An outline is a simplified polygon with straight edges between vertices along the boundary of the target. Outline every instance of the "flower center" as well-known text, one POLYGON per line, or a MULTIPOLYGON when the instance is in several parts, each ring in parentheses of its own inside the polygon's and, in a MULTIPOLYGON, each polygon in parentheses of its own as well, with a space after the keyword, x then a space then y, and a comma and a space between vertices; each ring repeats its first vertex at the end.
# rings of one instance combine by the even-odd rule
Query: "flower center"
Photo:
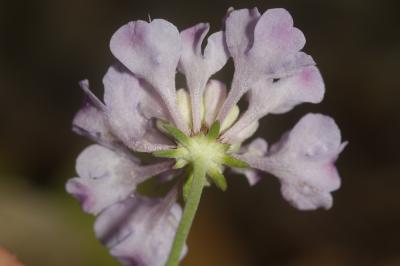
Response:
POLYGON ((200 134, 190 138, 188 146, 184 146, 179 143, 178 148, 182 150, 182 158, 188 162, 192 162, 200 160, 208 165, 214 164, 216 165, 220 165, 225 154, 229 148, 229 145, 223 144, 214 139, 204 135, 205 134, 201 133, 200 134))
POLYGON ((176 159, 175 170, 190 165, 201 164, 204 169, 206 169, 207 176, 220 188, 225 191, 226 187, 226 181, 223 175, 224 165, 239 168, 243 168, 247 167, 247 164, 235 158, 230 155, 231 145, 218 142, 220 130, 220 124, 217 120, 211 126, 206 135, 202 131, 197 135, 190 137, 185 134, 180 130, 169 124, 163 124, 162 126, 166 133, 173 137, 177 143, 176 149, 158 151, 153 153, 154 157, 171 158, 176 159))

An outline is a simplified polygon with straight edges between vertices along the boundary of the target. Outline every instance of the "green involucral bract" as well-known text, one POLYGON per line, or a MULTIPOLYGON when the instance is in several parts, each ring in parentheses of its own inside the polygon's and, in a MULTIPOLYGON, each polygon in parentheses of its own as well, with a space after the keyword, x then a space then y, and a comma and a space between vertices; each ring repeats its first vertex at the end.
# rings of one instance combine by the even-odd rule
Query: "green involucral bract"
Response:
MULTIPOLYGON (((246 168, 248 164, 235 158, 230 155, 231 145, 219 142, 218 139, 220 132, 220 123, 216 120, 212 125, 206 134, 202 132, 194 136, 188 136, 180 130, 170 124, 162 124, 162 128, 176 141, 177 145, 176 149, 157 151, 153 153, 154 157, 171 158, 176 160, 175 169, 179 169, 188 165, 192 165, 196 162, 202 162, 203 166, 206 171, 207 177, 219 188, 224 191, 226 190, 227 186, 226 180, 223 174, 224 166, 228 166, 238 168, 246 168)), ((190 187, 190 175, 189 175, 184 187, 184 199, 185 197, 185 187, 190 187)))

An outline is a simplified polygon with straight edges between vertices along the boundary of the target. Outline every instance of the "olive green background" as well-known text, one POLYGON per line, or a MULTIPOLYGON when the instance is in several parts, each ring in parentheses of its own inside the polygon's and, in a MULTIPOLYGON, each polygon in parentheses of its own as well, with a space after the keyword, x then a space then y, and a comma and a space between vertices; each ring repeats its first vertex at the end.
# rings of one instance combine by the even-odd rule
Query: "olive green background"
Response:
MULTIPOLYGON (((0 244, 13 252, 27 265, 37 266, 48 265, 104 266, 118 265, 96 241, 92 229, 93 218, 81 212, 77 202, 64 192, 64 184, 67 178, 74 176, 74 161, 79 152, 91 142, 72 133, 70 129, 72 117, 82 103, 83 95, 77 85, 78 80, 89 78, 97 95, 102 93, 101 79, 107 68, 114 60, 108 48, 109 39, 116 29, 130 20, 153 18, 165 18, 182 29, 200 22, 210 22, 213 30, 219 30, 226 9, 231 6, 237 8, 258 6, 261 11, 275 7, 284 7, 290 11, 297 26, 305 33, 307 40, 305 51, 313 56, 325 79, 327 91, 323 103, 317 105, 305 104, 286 114, 269 116, 263 119, 257 135, 264 137, 271 143, 277 140, 282 133, 292 127, 301 116, 308 112, 319 112, 333 116, 342 130, 343 138, 350 141, 337 164, 343 179, 342 188, 334 194, 334 207, 329 211, 301 212, 291 207, 281 197, 277 180, 268 174, 256 187, 250 187, 242 176, 229 175, 229 190, 223 193, 214 188, 206 189, 189 241, 189 253, 183 264, 189 266, 291 265, 295 266, 332 265, 400 265, 400 140, 400 73, 400 5, 398 1, 364 1, 358 0, 322 1, 228 1, 222 0, 182 1, 72 0, 2 1, 0 6, 0 244)), ((232 73, 225 71, 221 76, 228 83, 232 73)))

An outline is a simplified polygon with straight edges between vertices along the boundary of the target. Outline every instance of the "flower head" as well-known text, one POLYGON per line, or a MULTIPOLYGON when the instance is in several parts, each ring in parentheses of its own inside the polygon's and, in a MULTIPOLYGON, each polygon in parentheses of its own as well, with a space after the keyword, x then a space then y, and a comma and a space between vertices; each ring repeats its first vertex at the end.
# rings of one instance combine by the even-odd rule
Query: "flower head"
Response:
MULTIPOLYGON (((86 103, 74 118, 73 127, 76 132, 86 136, 98 143, 87 148, 78 157, 76 165, 78 176, 67 181, 66 190, 79 200, 84 211, 98 216, 95 226, 96 236, 110 249, 110 253, 125 265, 165 265, 170 252, 182 213, 177 200, 181 186, 185 200, 196 194, 200 199, 201 191, 194 187, 210 182, 225 190, 228 184, 223 174, 228 168, 245 175, 252 185, 260 180, 260 171, 270 172, 280 180, 283 197, 298 209, 309 210, 321 207, 328 209, 332 206, 331 192, 339 188, 341 180, 333 163, 346 144, 341 141, 340 131, 332 118, 319 114, 307 114, 279 142, 268 147, 267 142, 259 138, 246 145, 241 145, 256 132, 261 118, 270 113, 283 113, 302 103, 319 103, 323 98, 325 87, 320 73, 312 57, 301 51, 306 42, 302 32, 293 26, 292 16, 284 9, 271 9, 262 14, 256 8, 238 10, 228 9, 224 30, 210 34, 203 50, 202 45, 209 31, 208 23, 201 23, 180 32, 174 25, 160 18, 150 22, 134 21, 123 26, 111 37, 110 48, 118 63, 110 67, 103 79, 104 89, 103 101, 99 100, 89 89, 88 81, 82 81, 81 86, 87 96, 86 103), (152 198, 137 194, 136 187, 150 177, 158 176, 161 183, 166 180, 165 173, 176 183, 164 198, 152 198), (223 68, 229 58, 233 59, 235 70, 230 89, 222 82, 211 78, 213 74, 223 68), (177 89, 175 85, 176 70, 186 76, 187 89, 177 89), (150 153, 154 161, 144 165, 134 152, 150 153), (237 104, 243 95, 248 97, 248 109, 241 113, 237 104)), ((182 258, 184 251, 177 254, 182 258)))

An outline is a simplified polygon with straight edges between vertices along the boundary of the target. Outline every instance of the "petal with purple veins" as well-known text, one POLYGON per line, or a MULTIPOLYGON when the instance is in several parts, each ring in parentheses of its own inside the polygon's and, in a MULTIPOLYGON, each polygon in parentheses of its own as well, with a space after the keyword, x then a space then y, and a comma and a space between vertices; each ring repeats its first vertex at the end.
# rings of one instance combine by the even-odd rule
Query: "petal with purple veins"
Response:
POLYGON ((266 59, 281 58, 291 53, 300 51, 305 46, 305 38, 302 32, 293 26, 293 19, 287 10, 279 8, 275 9, 268 9, 259 19, 254 30, 254 42, 250 52, 261 59, 266 59))
POLYGON ((254 41, 254 31, 256 24, 260 17, 260 14, 257 8, 251 9, 229 10, 225 22, 225 34, 227 47, 233 59, 235 67, 235 71, 230 91, 227 99, 223 105, 218 115, 218 120, 223 121, 235 104, 236 104, 246 91, 250 89, 249 84, 251 83, 253 70, 251 64, 246 59, 246 55, 248 51, 252 46, 254 41))
POLYGON ((302 68, 297 74, 284 78, 282 78, 275 82, 271 81, 263 83, 258 83, 256 87, 249 91, 249 105, 246 111, 235 125, 227 132, 222 136, 226 139, 231 139, 245 128, 269 113, 277 114, 287 112, 289 111, 297 105, 307 102, 312 103, 318 103, 322 101, 325 90, 324 82, 318 68, 314 66, 302 68))
POLYGON ((228 11, 228 13, 225 22, 225 29, 226 41, 228 49, 233 58, 236 59, 243 56, 253 44, 254 40, 254 31, 256 24, 260 17, 260 14, 257 8, 251 9, 244 9, 228 11))
POLYGON ((181 42, 178 30, 175 26, 167 21, 160 19, 154 19, 150 23, 143 21, 133 21, 123 26, 115 32, 110 41, 110 49, 116 58, 138 77, 145 80, 158 92, 170 114, 173 120, 179 128, 185 131, 188 130, 177 110, 175 99, 175 74, 181 51, 181 42))
POLYGON ((201 46, 203 41, 209 30, 210 25, 207 23, 200 23, 196 25, 186 29, 180 32, 180 34, 182 45, 182 51, 180 60, 179 64, 182 68, 182 63, 185 64, 187 60, 191 60, 191 57, 196 56, 202 56, 201 46))
MULTIPOLYGON (((247 91, 252 90, 266 89, 270 87, 274 79, 284 79, 296 75, 306 67, 316 64, 311 57, 300 51, 303 47, 305 43, 305 38, 301 31, 293 26, 293 21, 289 13, 283 9, 269 9, 262 16, 258 18, 255 27, 250 27, 252 30, 253 42, 246 52, 237 53, 233 57, 235 65, 235 70, 231 90, 218 116, 220 120, 224 119, 229 111, 247 91)), ((227 22, 227 43, 229 39, 228 35, 229 21, 229 16, 227 22)), ((254 120, 256 116, 252 115, 245 118, 254 120)), ((282 94, 289 93, 283 90, 282 94)), ((243 34, 243 39, 247 39, 243 34)), ((259 98, 259 93, 255 93, 259 98)))
POLYGON ((125 69, 118 66, 111 66, 103 78, 104 88, 104 99, 106 106, 106 110, 107 120, 113 133, 129 147, 134 150, 146 152, 169 148, 172 144, 167 138, 157 131, 151 118, 156 118, 168 120, 168 113, 159 96, 125 69))
POLYGON ((324 192, 316 191, 315 188, 307 186, 306 184, 301 184, 295 185, 288 183, 282 182, 281 187, 281 192, 283 196, 291 205, 300 210, 314 210, 320 207, 325 209, 329 209, 332 207, 333 203, 332 195, 328 192, 324 192))
POLYGON ((134 192, 137 184, 148 178, 168 170, 172 167, 172 163, 168 161, 146 166, 142 166, 138 164, 138 160, 133 157, 127 157, 121 154, 118 154, 106 148, 99 145, 91 145, 84 150, 79 156, 76 163, 76 169, 79 177, 68 180, 66 187, 67 191, 79 200, 84 211, 93 214, 97 214, 105 208, 116 202, 124 199, 129 195, 134 192))
POLYGON ((106 123, 103 112, 99 110, 89 102, 85 102, 84 106, 78 111, 73 120, 73 129, 77 134, 83 135, 91 139, 100 143, 110 143, 116 140, 114 136, 111 133, 110 129, 106 123))
POLYGON ((296 72, 303 67, 316 64, 311 57, 300 51, 305 46, 305 38, 302 32, 293 26, 293 20, 289 12, 284 9, 277 8, 268 10, 262 15, 258 21, 254 31, 254 43, 247 55, 247 61, 252 63, 256 68, 260 75, 272 76, 276 78, 284 77, 296 72))
POLYGON ((207 44, 204 50, 204 59, 206 63, 208 70, 209 77, 224 67, 230 55, 227 49, 226 44, 225 36, 223 31, 219 31, 212 34, 208 37, 207 44))
POLYGON ((339 174, 334 164, 338 156, 348 142, 342 143, 339 129, 332 118, 319 114, 308 114, 302 118, 290 132, 284 135, 279 142, 271 146, 270 150, 265 157, 242 155, 237 155, 238 158, 247 162, 250 166, 273 174, 281 180, 282 190, 283 196, 296 207, 303 210, 314 209, 321 207, 328 209, 332 204, 331 192, 338 189, 341 183, 339 174))
POLYGON ((229 56, 226 47, 223 32, 216 32, 209 36, 207 45, 204 50, 204 55, 201 49, 201 45, 209 29, 209 24, 201 23, 182 31, 180 35, 182 40, 182 54, 179 63, 179 70, 185 75, 191 99, 193 122, 193 131, 198 132, 201 127, 201 101, 207 82, 211 75, 220 70, 225 64, 229 56))
POLYGON ((103 103, 90 91, 88 80, 80 81, 81 88, 85 91, 86 97, 85 102, 82 108, 78 111, 73 120, 73 130, 77 133, 85 136, 101 144, 109 147, 115 144, 118 140, 113 136, 110 128, 105 118, 104 113, 105 107, 103 103))
MULTIPOLYGON (((176 203, 174 198, 167 197, 163 199, 146 198, 140 196, 136 196, 117 203, 111 206, 101 213, 98 217, 95 224, 95 232, 100 241, 110 249, 110 254, 124 265, 128 266, 141 265, 162 266, 166 263, 178 225, 182 212, 180 206, 176 203)), ((187 252, 184 250, 183 255, 187 252)))

